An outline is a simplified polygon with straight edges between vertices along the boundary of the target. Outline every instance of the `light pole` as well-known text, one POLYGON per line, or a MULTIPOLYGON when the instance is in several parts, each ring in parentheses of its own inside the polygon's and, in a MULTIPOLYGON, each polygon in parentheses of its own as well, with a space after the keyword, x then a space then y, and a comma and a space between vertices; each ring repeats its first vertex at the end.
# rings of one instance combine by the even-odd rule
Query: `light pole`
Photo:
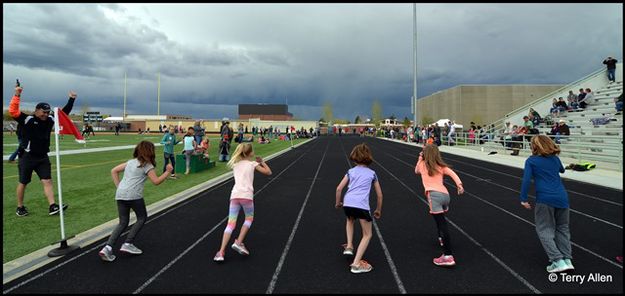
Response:
POLYGON ((413 3, 413 31, 414 35, 413 40, 413 49, 414 57, 413 64, 414 68, 413 77, 413 97, 414 111, 413 109, 414 115, 414 122, 415 126, 419 123, 417 122, 418 118, 417 95, 417 39, 416 16, 416 3, 413 3))

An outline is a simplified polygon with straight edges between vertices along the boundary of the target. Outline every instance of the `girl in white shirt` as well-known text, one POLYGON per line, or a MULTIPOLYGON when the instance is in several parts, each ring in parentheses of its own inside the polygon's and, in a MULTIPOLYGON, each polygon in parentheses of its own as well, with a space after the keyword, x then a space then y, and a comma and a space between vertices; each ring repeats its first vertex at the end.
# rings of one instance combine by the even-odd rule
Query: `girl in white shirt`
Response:
POLYGON ((245 214, 245 221, 242 226, 238 237, 231 246, 237 252, 244 255, 249 255, 249 252, 243 243, 243 241, 253 221, 254 213, 254 205, 253 200, 254 190, 253 186, 254 172, 256 170, 266 175, 271 175, 272 171, 268 166, 260 157, 256 157, 256 161, 253 161, 254 157, 253 146, 249 143, 240 143, 233 154, 231 159, 228 163, 228 166, 233 169, 235 183, 230 196, 229 215, 227 225, 224 232, 220 249, 214 257, 214 261, 224 261, 225 250, 236 224, 238 215, 242 207, 245 214))

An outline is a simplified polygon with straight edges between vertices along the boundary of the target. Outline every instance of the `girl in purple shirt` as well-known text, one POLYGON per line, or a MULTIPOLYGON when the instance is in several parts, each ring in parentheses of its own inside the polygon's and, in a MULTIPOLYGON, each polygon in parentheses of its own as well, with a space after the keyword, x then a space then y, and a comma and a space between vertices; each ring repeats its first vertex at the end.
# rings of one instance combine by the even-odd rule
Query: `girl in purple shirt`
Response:
POLYGON ((355 256, 351 265, 351 273, 364 273, 372 270, 372 266, 362 258, 372 236, 372 220, 370 212, 369 199, 369 193, 373 183, 377 196, 377 206, 373 216, 378 220, 381 216, 382 203, 383 197, 379 181, 375 172, 368 167, 373 161, 370 149, 363 143, 354 147, 350 154, 350 159, 356 163, 356 166, 350 169, 341 181, 336 190, 336 199, 335 208, 343 207, 346 217, 346 227, 347 243, 343 245, 344 248, 343 255, 354 255, 353 250, 353 243, 354 221, 359 219, 362 230, 362 237, 355 256), (347 184, 348 188, 342 202, 341 200, 342 192, 347 184))

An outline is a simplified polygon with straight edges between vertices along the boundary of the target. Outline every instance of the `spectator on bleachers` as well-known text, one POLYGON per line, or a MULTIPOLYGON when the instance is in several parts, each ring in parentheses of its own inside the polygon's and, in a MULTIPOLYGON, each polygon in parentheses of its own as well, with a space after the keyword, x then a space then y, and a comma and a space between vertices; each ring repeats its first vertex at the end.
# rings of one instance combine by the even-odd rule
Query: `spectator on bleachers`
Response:
POLYGON ((578 101, 579 107, 584 109, 586 108, 588 103, 587 104, 588 99, 592 98, 592 92, 588 87, 585 92, 583 88, 580 88, 580 93, 578 96, 578 101), (591 97, 588 97, 589 92, 591 95, 591 97))
POLYGON ((610 84, 615 82, 615 73, 616 65, 618 61, 617 60, 612 58, 613 57, 609 57, 603 61, 603 65, 604 63, 607 67, 607 71, 609 82, 610 84))
POLYGON ((527 130, 533 129, 534 127, 534 125, 532 121, 530 121, 528 116, 524 116, 523 119, 524 121, 523 126, 527 127, 527 130))
POLYGON ((574 94, 572 90, 570 90, 567 99, 569 107, 569 110, 573 110, 577 109, 579 105, 577 100, 578 98, 578 96, 574 94))
POLYGON ((503 146, 506 147, 510 147, 511 133, 512 135, 513 130, 514 130, 509 121, 507 121, 503 130, 502 129, 500 140, 503 146))
POLYGON ((564 120, 561 119, 559 122, 558 128, 558 132, 557 132, 555 137, 555 141, 557 144, 561 144, 560 141, 560 140, 563 136, 567 137, 570 136, 570 131, 569 127, 564 120))
POLYGON ((516 128, 512 135, 512 144, 511 146, 513 151, 510 155, 519 155, 520 147, 522 149, 524 136, 528 133, 528 129, 527 126, 521 126, 516 128))
POLYGON ((552 103, 552 107, 550 109, 550 113, 551 117, 556 117, 558 110, 558 100, 555 98, 553 98, 552 103))
POLYGON ((528 116, 529 116, 531 121, 532 121, 534 125, 539 125, 542 120, 542 119, 539 113, 532 108, 531 109, 530 107, 528 116))
POLYGON ((550 131, 547 133, 548 135, 555 136, 559 131, 559 123, 553 123, 553 124, 550 131))
POLYGON ((559 123, 554 124, 555 128, 555 131, 552 127, 550 134, 556 143, 556 144, 560 144, 560 140, 563 136, 567 137, 571 135, 571 131, 570 131, 569 127, 564 120, 565 119, 560 119, 559 123))
POLYGON ((615 98, 614 100, 615 104, 615 108, 617 112, 615 115, 619 115, 622 111, 623 107, 623 93, 621 93, 620 96, 615 98))
POLYGON ((564 97, 559 97, 557 103, 556 102, 557 108, 557 117, 559 117, 561 113, 569 109, 566 103, 563 98, 564 97))
POLYGON ((489 140, 489 138, 487 126, 482 126, 484 127, 479 127, 478 131, 479 139, 479 144, 484 144, 484 142, 489 140))

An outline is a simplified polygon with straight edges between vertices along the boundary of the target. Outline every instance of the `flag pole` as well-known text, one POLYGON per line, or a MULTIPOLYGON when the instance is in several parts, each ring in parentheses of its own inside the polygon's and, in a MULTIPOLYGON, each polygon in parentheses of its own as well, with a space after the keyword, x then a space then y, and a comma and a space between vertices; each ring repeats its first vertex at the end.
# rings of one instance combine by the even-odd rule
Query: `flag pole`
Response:
POLYGON ((124 121, 126 117, 126 104, 127 86, 127 75, 125 71, 124 88, 124 103, 123 108, 122 121, 124 121))
POLYGON ((55 118, 54 122, 55 126, 55 145, 56 157, 57 179, 58 191, 60 216, 61 236, 61 244, 59 248, 52 249, 48 254, 49 257, 55 257, 64 255, 78 248, 79 247, 73 246, 68 246, 65 236, 63 211, 62 190, 61 180, 60 163, 59 138, 59 108, 55 106, 54 110, 54 114, 55 118))
POLYGON ((160 71, 158 74, 158 81, 157 98, 157 115, 160 115, 160 71))

